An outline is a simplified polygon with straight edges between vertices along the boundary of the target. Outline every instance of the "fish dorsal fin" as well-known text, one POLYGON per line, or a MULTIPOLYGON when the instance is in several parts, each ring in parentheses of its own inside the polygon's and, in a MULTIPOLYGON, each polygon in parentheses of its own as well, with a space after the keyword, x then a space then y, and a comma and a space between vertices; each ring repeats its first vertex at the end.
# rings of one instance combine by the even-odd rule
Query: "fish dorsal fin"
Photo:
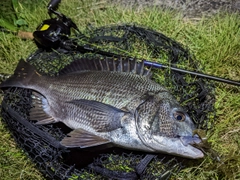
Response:
POLYGON ((142 76, 146 76, 150 78, 152 74, 151 69, 147 69, 144 65, 143 61, 138 62, 134 59, 126 58, 104 58, 106 59, 94 58, 90 59, 86 58, 82 58, 75 61, 74 61, 68 65, 59 72, 59 75, 61 75, 73 73, 78 73, 84 71, 111 71, 124 72, 137 74, 142 76))

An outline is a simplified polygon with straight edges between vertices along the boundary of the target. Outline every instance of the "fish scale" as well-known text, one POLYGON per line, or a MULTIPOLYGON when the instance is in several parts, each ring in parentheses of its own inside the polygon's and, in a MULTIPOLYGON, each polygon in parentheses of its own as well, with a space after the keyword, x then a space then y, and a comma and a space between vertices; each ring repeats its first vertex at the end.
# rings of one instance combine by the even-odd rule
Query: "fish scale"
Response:
MULTIPOLYGON (((78 73, 79 76, 77 78, 74 73, 64 77, 60 76, 56 78, 48 79, 43 79, 41 85, 47 83, 52 84, 51 87, 47 87, 44 91, 44 96, 48 97, 48 93, 51 97, 46 98, 53 99, 60 97, 64 97, 67 101, 72 100, 77 98, 82 99, 94 100, 105 103, 109 104, 118 108, 122 108, 127 106, 133 100, 138 97, 149 91, 153 92, 166 91, 166 89, 158 86, 153 82, 147 83, 147 79, 144 77, 139 78, 134 76, 134 74, 130 75, 126 73, 107 72, 98 72, 91 71, 87 72, 78 73), (136 81, 140 83, 134 85, 133 82, 137 82, 136 81), (96 82, 96 78, 100 83, 96 82), (69 94, 69 89, 72 91, 69 94), (61 85, 64 84, 64 87, 61 85)), ((131 103, 128 108, 131 109, 131 103)))

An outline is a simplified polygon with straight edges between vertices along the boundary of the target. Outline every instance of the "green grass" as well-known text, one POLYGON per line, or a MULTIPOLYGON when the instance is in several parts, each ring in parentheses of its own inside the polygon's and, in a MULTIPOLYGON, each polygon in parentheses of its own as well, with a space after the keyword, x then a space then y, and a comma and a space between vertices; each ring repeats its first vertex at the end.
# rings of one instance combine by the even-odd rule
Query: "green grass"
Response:
MULTIPOLYGON (((89 24, 96 27, 107 25, 130 23, 152 28, 186 45, 201 63, 205 73, 240 81, 240 26, 240 14, 234 14, 220 13, 210 18, 203 18, 196 22, 189 20, 183 20, 180 14, 166 10, 162 11, 156 8, 146 8, 142 10, 136 10, 118 7, 113 7, 104 1, 88 1, 70 0, 63 1, 60 7, 60 11, 72 18, 76 23, 80 30, 84 32, 89 24)), ((215 124, 212 131, 208 135, 214 149, 223 157, 221 162, 216 162, 207 157, 202 162, 200 165, 194 165, 188 168, 183 169, 174 179, 240 179, 240 94, 240 88, 224 84, 216 83, 216 104, 217 116, 215 124)), ((34 166, 21 150, 17 148, 7 129, 3 125, 0 120, 0 176, 2 180, 15 179, 42 179, 41 175, 34 167, 34 166)), ((0 32, 0 73, 12 73, 20 58, 26 58, 37 48, 31 40, 23 40, 11 34, 0 32)), ((46 7, 48 1, 30 1, 33 3, 28 3, 22 0, 21 4, 23 16, 28 24, 25 30, 33 32, 40 22, 48 17, 46 7)))

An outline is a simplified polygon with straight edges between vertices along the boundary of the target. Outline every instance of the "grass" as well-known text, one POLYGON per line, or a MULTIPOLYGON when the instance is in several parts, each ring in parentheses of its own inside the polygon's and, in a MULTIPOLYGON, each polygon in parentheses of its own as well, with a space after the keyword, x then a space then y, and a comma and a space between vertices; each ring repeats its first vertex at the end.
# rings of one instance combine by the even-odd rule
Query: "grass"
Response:
MULTIPOLYGON (((201 63, 205 73, 240 81, 240 45, 239 41, 240 37, 240 14, 235 14, 221 13, 209 18, 202 17, 199 21, 184 20, 180 14, 168 10, 162 11, 155 7, 139 10, 117 7, 113 7, 104 0, 98 1, 93 0, 89 1, 70 0, 68 1, 63 1, 60 7, 60 11, 72 18, 82 32, 86 31, 86 27, 89 25, 97 27, 108 25, 129 23, 151 28, 164 34, 186 45, 201 63)), ((216 102, 215 104, 217 116, 215 124, 212 130, 208 135, 213 147, 222 157, 222 162, 217 162, 206 157, 200 165, 194 165, 184 169, 173 179, 240 179, 240 113, 240 88, 225 84, 216 83, 216 102)), ((2 180, 13 179, 42 179, 41 175, 30 161, 24 154, 21 149, 17 148, 9 133, 0 120, 0 176, 2 180)), ((27 58, 37 48, 31 40, 23 40, 12 34, 0 32, 0 73, 12 73, 20 58, 27 58)), ((25 30, 33 32, 40 22, 48 17, 46 7, 48 1, 25 1, 21 0, 21 13, 28 25, 25 30)))

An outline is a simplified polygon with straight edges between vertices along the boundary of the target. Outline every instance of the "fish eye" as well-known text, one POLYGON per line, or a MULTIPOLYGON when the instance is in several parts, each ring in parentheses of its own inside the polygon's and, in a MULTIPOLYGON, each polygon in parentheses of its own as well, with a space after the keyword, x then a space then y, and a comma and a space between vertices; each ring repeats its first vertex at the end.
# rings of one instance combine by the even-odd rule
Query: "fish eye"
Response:
POLYGON ((173 114, 175 119, 178 121, 184 121, 186 119, 186 115, 185 117, 184 113, 180 112, 176 112, 178 111, 174 112, 174 114, 173 114))

